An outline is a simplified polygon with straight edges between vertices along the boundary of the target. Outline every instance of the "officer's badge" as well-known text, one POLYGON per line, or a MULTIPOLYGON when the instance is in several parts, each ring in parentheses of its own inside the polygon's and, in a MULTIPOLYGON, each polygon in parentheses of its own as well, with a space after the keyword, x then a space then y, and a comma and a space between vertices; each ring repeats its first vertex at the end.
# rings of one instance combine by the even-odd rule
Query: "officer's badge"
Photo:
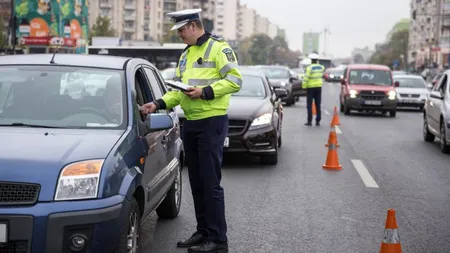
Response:
POLYGON ((232 49, 228 48, 227 48, 222 51, 226 56, 228 61, 231 62, 235 62, 236 60, 233 53, 232 49))

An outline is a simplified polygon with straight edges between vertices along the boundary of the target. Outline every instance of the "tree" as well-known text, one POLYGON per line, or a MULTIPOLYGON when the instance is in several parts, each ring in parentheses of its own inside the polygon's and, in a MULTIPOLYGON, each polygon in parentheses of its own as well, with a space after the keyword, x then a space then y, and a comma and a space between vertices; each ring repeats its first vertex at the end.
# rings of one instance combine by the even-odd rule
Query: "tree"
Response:
POLYGON ((95 24, 93 24, 90 35, 90 39, 94 36, 105 36, 109 37, 112 36, 116 36, 116 32, 111 26, 111 20, 107 17, 98 16, 96 20, 95 24))
POLYGON ((353 62, 357 64, 362 63, 364 63, 364 59, 362 55, 358 53, 357 55, 356 53, 353 57, 353 62))
POLYGON ((401 69, 406 67, 407 59, 407 55, 409 34, 409 30, 400 30, 395 32, 391 36, 390 40, 386 43, 382 44, 376 46, 376 52, 372 56, 370 60, 371 63, 386 65, 394 69, 394 61, 399 63, 398 67, 401 69))
POLYGON ((3 18, 1 16, 0 18, 0 48, 4 47, 7 42, 6 37, 6 31, 3 18))

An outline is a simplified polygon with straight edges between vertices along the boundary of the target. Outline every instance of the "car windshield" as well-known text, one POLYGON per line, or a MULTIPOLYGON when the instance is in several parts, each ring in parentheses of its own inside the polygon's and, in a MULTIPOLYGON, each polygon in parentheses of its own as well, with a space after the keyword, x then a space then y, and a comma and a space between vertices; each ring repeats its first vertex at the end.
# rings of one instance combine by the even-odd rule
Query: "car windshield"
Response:
POLYGON ((290 77, 290 73, 289 70, 282 68, 261 68, 262 72, 270 79, 287 79, 290 77))
POLYGON ((119 70, 105 70, 94 68, 66 67, 57 66, 0 66, 0 126, 8 126, 12 125, 36 127, 69 128, 123 128, 126 122, 126 109, 123 72, 119 70))
POLYGON ((162 78, 163 76, 164 80, 172 80, 174 79, 176 75, 175 72, 175 68, 170 68, 166 69, 162 71, 161 72, 162 78))
POLYGON ((397 78, 394 80, 399 82, 399 87, 404 88, 421 88, 426 89, 427 87, 425 81, 421 78, 397 78))
POLYGON ((350 71, 349 84, 372 85, 388 86, 392 86, 391 72, 384 70, 379 70, 359 69, 355 69, 350 71))
POLYGON ((258 76, 254 76, 244 75, 242 76, 243 82, 243 84, 241 88, 238 92, 232 94, 232 96, 239 97, 257 97, 262 98, 266 97, 266 92, 264 84, 262 78, 258 76))

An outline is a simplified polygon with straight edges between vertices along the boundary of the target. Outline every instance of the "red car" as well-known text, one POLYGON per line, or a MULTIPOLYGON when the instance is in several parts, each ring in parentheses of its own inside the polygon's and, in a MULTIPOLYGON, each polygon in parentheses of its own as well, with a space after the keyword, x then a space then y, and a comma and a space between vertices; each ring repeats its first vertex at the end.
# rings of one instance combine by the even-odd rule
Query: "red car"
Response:
POLYGON ((363 64, 356 64, 354 65, 349 65, 344 71, 344 77, 341 81, 340 104, 340 111, 345 113, 345 115, 349 115, 352 110, 356 110, 359 112, 374 112, 376 111, 384 113, 389 112, 389 117, 395 117, 397 109, 397 95, 394 87, 398 87, 398 83, 394 83, 391 71, 389 67, 383 65, 363 64))

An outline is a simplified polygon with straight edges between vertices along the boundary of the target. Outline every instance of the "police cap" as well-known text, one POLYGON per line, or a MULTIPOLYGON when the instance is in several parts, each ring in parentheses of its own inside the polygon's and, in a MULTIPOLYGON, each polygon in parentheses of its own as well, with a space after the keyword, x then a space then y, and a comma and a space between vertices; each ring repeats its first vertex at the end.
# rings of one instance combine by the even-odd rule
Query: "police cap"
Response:
POLYGON ((203 10, 199 9, 185 9, 187 10, 183 10, 175 12, 167 13, 167 16, 171 18, 175 23, 171 30, 176 30, 182 27, 188 23, 189 22, 195 20, 200 20, 200 18, 199 13, 203 10))

